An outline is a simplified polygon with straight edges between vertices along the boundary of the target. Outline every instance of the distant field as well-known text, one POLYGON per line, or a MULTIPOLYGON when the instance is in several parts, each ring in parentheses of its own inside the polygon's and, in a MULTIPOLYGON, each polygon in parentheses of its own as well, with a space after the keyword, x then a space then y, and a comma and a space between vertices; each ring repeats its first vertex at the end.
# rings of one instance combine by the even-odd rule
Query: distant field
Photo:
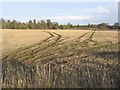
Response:
POLYGON ((2 39, 3 49, 3 53, 13 50, 14 50, 21 47, 29 45, 34 43, 39 42, 47 38, 48 37, 50 36, 48 34, 41 31, 37 31, 29 30, 31 31, 25 30, 2 30, 2 39))
POLYGON ((118 60, 118 32, 116 31, 106 31, 84 30, 2 30, 2 42, 3 64, 3 87, 34 87, 32 88, 39 87, 55 87, 74 87, 72 88, 79 87, 86 88, 93 87, 97 87, 95 88, 101 87, 105 88, 108 87, 110 88, 119 87, 120 77, 118 73, 120 72, 118 60))
POLYGON ((49 31, 47 32, 51 31, 49 32, 55 32, 59 34, 59 33, 63 35, 62 36, 67 38, 72 39, 76 38, 85 33, 89 31, 89 30, 87 31, 83 30, 85 31, 80 30, 82 31, 77 31, 69 30, 65 31, 67 30, 58 30, 60 31, 52 30, 2 30, 2 37, 3 41, 2 39, 3 48, 2 46, 3 50, 3 54, 6 52, 11 52, 9 51, 14 50, 18 48, 30 45, 35 43, 40 42, 49 37, 51 35, 48 33, 43 31, 49 31))
MULTIPOLYGON (((59 34, 66 38, 66 40, 71 40, 71 39, 73 40, 80 36, 81 35, 86 33, 90 31, 91 30, 9 30, 5 29, 7 30, 2 30, 2 45, 3 43, 2 47, 3 51, 2 49, 3 55, 6 52, 11 52, 9 51, 14 50, 18 48, 27 46, 35 43, 40 42, 49 37, 50 36, 49 33, 43 32, 45 31, 58 33, 59 34)), ((117 42, 118 40, 118 32, 116 31, 97 31, 94 36, 93 39, 94 40, 100 42, 104 41, 108 41, 117 42)), ((87 35, 82 38, 83 39, 84 39, 88 37, 87 35)))

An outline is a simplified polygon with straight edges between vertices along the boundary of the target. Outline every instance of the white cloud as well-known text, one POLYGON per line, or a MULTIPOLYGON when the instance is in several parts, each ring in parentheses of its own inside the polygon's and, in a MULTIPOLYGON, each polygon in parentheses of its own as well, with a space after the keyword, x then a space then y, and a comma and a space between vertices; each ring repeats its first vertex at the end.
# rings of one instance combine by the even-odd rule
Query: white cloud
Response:
POLYGON ((110 10, 106 7, 102 6, 98 6, 96 11, 100 13, 110 13, 110 10))
POLYGON ((88 16, 54 16, 52 17, 48 17, 44 19, 58 20, 89 20, 91 18, 88 16))

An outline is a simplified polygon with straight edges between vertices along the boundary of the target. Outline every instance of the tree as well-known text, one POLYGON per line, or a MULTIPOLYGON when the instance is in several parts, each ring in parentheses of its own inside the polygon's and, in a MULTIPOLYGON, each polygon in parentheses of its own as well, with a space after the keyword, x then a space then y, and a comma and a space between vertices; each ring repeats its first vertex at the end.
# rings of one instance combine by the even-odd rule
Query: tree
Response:
POLYGON ((9 20, 7 20, 6 25, 6 29, 10 29, 10 27, 11 21, 9 20))
POLYGON ((41 23, 39 21, 36 25, 36 29, 41 29, 41 23))
POLYGON ((34 18, 33 22, 34 26, 33 24, 33 29, 38 29, 36 27, 37 23, 36 25, 36 20, 34 18))
POLYGON ((66 30, 67 29, 73 28, 73 25, 68 22, 66 26, 66 30))
POLYGON ((77 25, 73 25, 72 28, 75 29, 80 29, 80 25, 78 23, 77 25))
POLYGON ((89 28, 91 28, 91 24, 89 22, 88 27, 89 28))
POLYGON ((113 27, 117 29, 120 27, 118 22, 114 23, 113 27))
POLYGON ((57 22, 53 22, 52 25, 52 29, 58 29, 59 25, 57 22))
POLYGON ((41 29, 47 29, 47 23, 43 20, 42 20, 40 25, 41 27, 41 29))
POLYGON ((42 20, 38 22, 36 22, 35 18, 32 22, 32 20, 29 20, 29 22, 24 22, 24 23, 16 21, 17 20, 9 21, 11 20, 6 20, 2 18, 0 20, 1 26, 0 27, 4 29, 89 29, 87 28, 92 29, 96 29, 97 28, 102 30, 103 29, 116 29, 120 28, 119 23, 117 23, 117 22, 112 25, 108 25, 108 23, 101 23, 97 25, 93 24, 90 24, 90 23, 87 25, 81 25, 77 24, 79 25, 74 25, 70 23, 68 23, 65 25, 66 24, 62 25, 58 25, 60 24, 56 22, 52 22, 50 19, 46 20, 42 20))
POLYGON ((47 29, 52 29, 53 27, 53 25, 50 19, 48 19, 47 22, 47 29))
POLYGON ((34 27, 33 23, 30 19, 28 23, 28 28, 31 29, 35 28, 34 27))
POLYGON ((96 26, 100 29, 107 29, 108 23, 101 23, 96 26))
POLYGON ((17 29, 17 21, 15 20, 14 19, 11 23, 12 29, 17 29))
POLYGON ((60 25, 59 27, 60 29, 64 29, 63 25, 60 25))
POLYGON ((1 18, 1 20, 0 20, 2 24, 2 29, 6 29, 6 23, 5 19, 1 18))
POLYGON ((36 24, 36 20, 34 18, 33 23, 36 24))

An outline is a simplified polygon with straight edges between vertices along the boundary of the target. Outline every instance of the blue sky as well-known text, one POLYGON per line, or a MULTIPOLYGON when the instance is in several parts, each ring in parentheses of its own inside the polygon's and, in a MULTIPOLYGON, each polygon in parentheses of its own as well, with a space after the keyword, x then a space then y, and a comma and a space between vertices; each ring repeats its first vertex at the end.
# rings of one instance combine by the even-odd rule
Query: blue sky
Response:
POLYGON ((53 21, 56 21, 62 24, 65 24, 69 22, 73 24, 86 24, 91 23, 95 24, 97 23, 106 22, 110 24, 114 24, 113 23, 118 21, 118 9, 117 2, 6 2, 2 3, 2 16, 3 18, 12 20, 15 19, 19 21, 25 22, 31 20, 35 19, 38 20, 45 19, 43 20, 50 19, 53 21))

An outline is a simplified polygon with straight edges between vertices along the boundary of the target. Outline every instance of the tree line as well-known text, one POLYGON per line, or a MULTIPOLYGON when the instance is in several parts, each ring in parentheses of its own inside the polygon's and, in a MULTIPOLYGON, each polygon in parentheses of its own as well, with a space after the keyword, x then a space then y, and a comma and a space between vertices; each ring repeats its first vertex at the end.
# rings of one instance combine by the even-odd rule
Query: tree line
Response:
POLYGON ((30 20, 27 22, 22 22, 15 20, 8 20, 1 18, 0 20, 2 27, 2 29, 101 29, 99 30, 106 29, 120 29, 119 23, 114 23, 113 25, 109 25, 108 23, 92 24, 89 23, 88 25, 83 25, 77 24, 79 25, 74 25, 70 23, 64 24, 65 25, 61 24, 60 24, 57 22, 52 22, 50 19, 46 20, 37 21, 34 19, 35 20, 30 20))

